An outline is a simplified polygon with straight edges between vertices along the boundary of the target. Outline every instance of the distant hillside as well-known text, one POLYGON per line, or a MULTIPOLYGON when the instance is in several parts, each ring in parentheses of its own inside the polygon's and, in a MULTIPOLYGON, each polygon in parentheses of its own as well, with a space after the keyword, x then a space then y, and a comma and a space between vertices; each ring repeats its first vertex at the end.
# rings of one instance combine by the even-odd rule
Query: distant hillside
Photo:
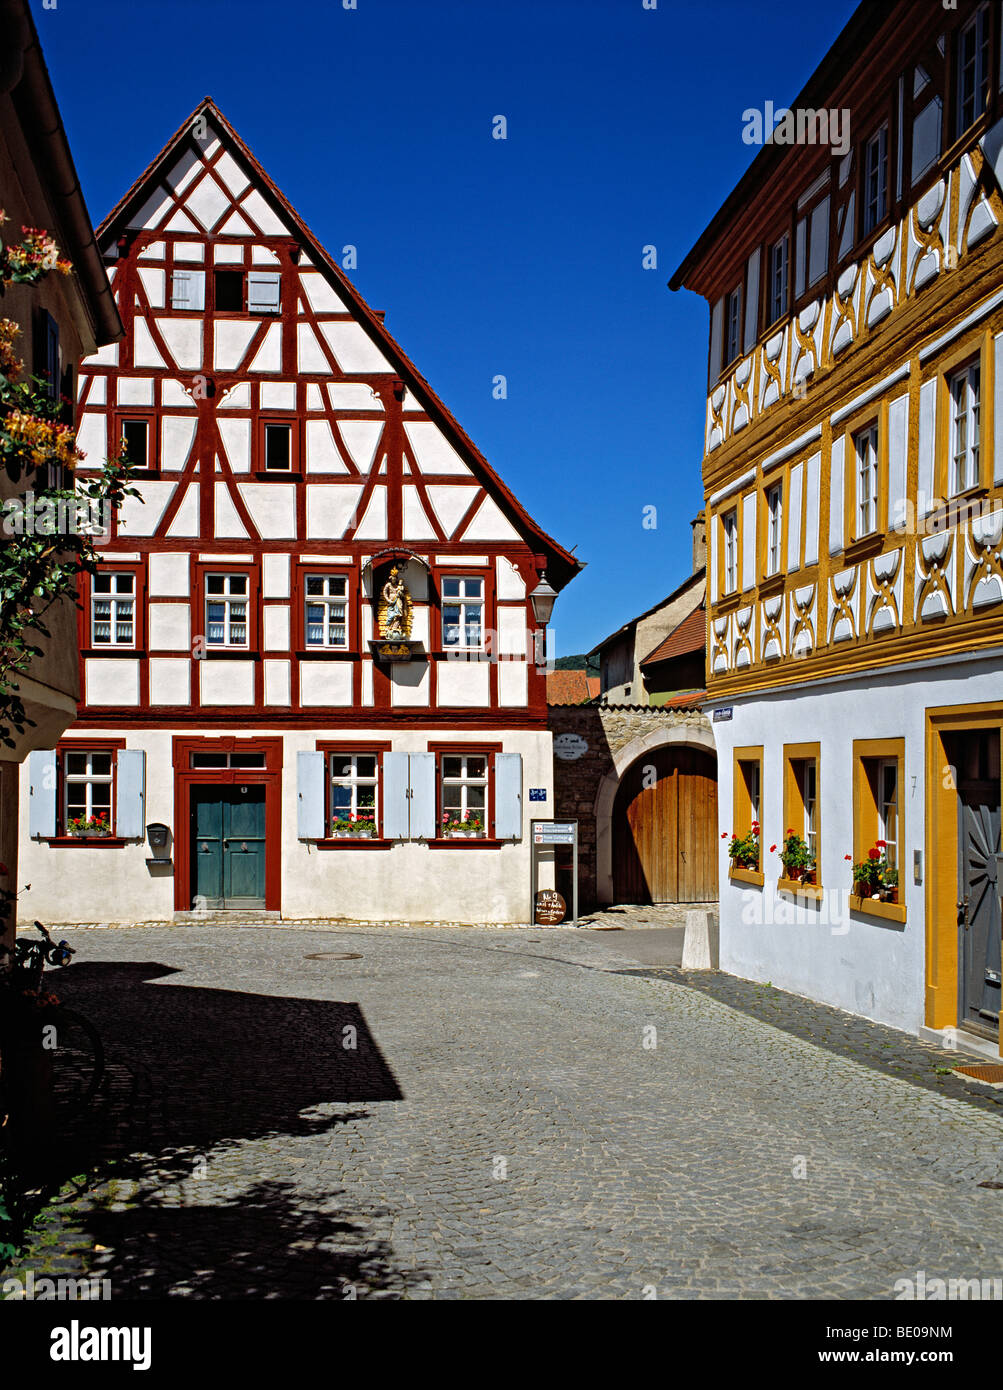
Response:
POLYGON ((586 670, 589 674, 598 676, 600 672, 598 659, 590 659, 585 653, 557 658, 554 663, 554 670, 586 670))

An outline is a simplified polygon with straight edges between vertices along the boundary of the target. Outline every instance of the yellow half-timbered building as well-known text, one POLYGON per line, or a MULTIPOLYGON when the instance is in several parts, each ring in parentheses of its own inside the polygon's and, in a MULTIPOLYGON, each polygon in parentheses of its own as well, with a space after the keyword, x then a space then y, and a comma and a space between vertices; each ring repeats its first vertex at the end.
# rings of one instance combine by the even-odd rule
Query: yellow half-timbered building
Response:
POLYGON ((911 1031, 963 1029, 966 1047, 998 1050, 1000 999, 1000 743, 1003 703, 1003 34, 999 4, 960 2, 958 7, 861 4, 789 111, 768 111, 776 132, 763 148, 669 283, 701 293, 710 304, 710 341, 703 471, 708 529, 708 690, 719 756, 722 969, 785 987, 911 1031), (757 860, 754 834, 737 859, 728 853, 755 823, 760 826, 757 860))

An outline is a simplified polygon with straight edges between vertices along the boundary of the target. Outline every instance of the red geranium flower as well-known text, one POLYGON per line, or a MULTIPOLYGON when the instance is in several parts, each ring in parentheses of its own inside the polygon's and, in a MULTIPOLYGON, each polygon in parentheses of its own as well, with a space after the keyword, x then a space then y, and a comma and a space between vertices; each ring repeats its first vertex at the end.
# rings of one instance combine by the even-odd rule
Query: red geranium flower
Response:
POLYGON ((868 858, 873 861, 880 859, 880 852, 876 848, 872 848, 872 849, 868 851, 868 858))
POLYGON ((772 844, 770 848, 770 852, 775 852, 777 848, 776 844, 772 844))

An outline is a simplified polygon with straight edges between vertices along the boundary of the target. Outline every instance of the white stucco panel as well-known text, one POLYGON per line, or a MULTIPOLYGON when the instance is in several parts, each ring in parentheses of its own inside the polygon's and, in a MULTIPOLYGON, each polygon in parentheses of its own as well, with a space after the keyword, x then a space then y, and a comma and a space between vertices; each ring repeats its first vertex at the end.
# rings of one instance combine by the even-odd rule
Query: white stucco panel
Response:
POLYGON ((199 536, 199 509, 200 495, 198 482, 192 482, 187 487, 185 495, 166 533, 171 538, 193 538, 199 536))
POLYGON ((363 472, 368 472, 371 468, 382 433, 383 426, 381 421, 355 421, 341 420, 338 426, 344 444, 357 467, 363 472))
POLYGON ((500 604, 497 609, 498 617, 498 654, 503 655, 522 656, 526 654, 527 646, 526 611, 524 606, 512 606, 500 604))
POLYGON ((163 415, 162 420, 161 469, 165 471, 180 471, 185 468, 196 432, 197 417, 193 415, 185 416, 163 415))
POLYGON ((346 483, 342 484, 319 484, 306 486, 306 523, 308 539, 336 539, 343 536, 347 527, 354 522, 356 509, 362 490, 362 483, 346 483))
POLYGON ((149 631, 149 650, 187 651, 191 648, 190 627, 190 610, 188 604, 180 603, 167 604, 151 602, 148 609, 149 631))
POLYGON ((85 457, 86 466, 101 467, 107 456, 106 416, 85 411, 80 421, 77 432, 77 446, 85 457))
POLYGON ((268 329, 264 339, 250 366, 249 371, 276 373, 281 371, 282 333, 282 325, 274 322, 268 329))
POLYGON ((498 668, 498 699, 500 705, 525 707, 528 703, 528 664, 524 662, 500 662, 498 668))
POLYGON ((217 537, 231 539, 248 539, 248 533, 238 513, 231 497, 228 485, 224 482, 217 482, 214 487, 215 509, 215 533, 217 537))
POLYGON ((153 379, 148 377, 127 377, 119 379, 117 386, 117 399, 119 404, 138 406, 152 406, 154 402, 154 386, 153 379))
POLYGON ((289 706, 291 702, 291 684, 290 661, 267 659, 263 662, 264 684, 264 701, 266 705, 277 706, 289 706))
POLYGON ((464 533, 463 538, 472 542, 486 540, 521 540, 519 533, 504 515, 493 499, 486 497, 464 533))
POLYGON ((223 417, 217 419, 217 426, 227 460, 232 471, 236 473, 246 473, 250 471, 251 455, 251 423, 249 419, 236 417, 223 417))
POLYGON ((135 484, 141 496, 124 498, 117 517, 120 533, 125 536, 149 536, 153 534, 177 485, 173 482, 144 480, 135 484))
POLYGON ((324 276, 314 270, 300 274, 300 284, 311 310, 316 314, 327 312, 346 312, 346 304, 324 276))
POLYGON ((311 419, 306 422, 305 442, 307 471, 313 473, 348 473, 348 467, 342 458, 335 444, 329 423, 326 419, 311 419))
POLYGON ((242 319, 217 319, 215 323, 214 354, 214 365, 217 370, 235 371, 240 363, 258 326, 258 321, 242 319))
POLYGON ((305 706, 332 706, 343 707, 352 705, 352 663, 345 661, 319 660, 303 660, 299 666, 300 690, 300 705, 305 706))
POLYGON ((322 321, 319 326, 343 373, 388 372, 393 370, 392 366, 359 325, 352 320, 322 321))
POLYGON ((383 540, 387 539, 387 511, 386 486, 376 486, 356 531, 356 539, 383 540))
POLYGON ((517 567, 505 556, 497 556, 496 561, 496 574, 497 596, 498 600, 524 600, 526 596, 526 585, 517 567))
POLYGON ((139 660, 123 658, 85 658, 85 702, 92 706, 137 706, 139 702, 139 660))
POLYGON ((254 704, 254 662, 241 660, 215 660, 208 658, 197 661, 201 704, 205 706, 247 706, 254 704))
POLYGON ((238 490, 262 539, 277 539, 294 538, 296 534, 295 513, 296 488, 294 484, 264 483, 238 483, 238 490))
POLYGON ((288 651, 290 647, 290 610, 288 605, 278 605, 268 604, 262 608, 263 624, 263 649, 274 651, 288 651))
POLYGON ((190 704, 191 694, 190 670, 191 660, 179 658, 154 658, 149 660, 150 701, 152 705, 179 706, 186 706, 190 704))
POLYGON ((148 565, 148 590, 150 597, 187 597, 190 591, 189 554, 176 552, 164 553, 154 553, 149 554, 148 565))
POLYGON ((437 665, 437 702, 438 706, 483 707, 490 704, 490 663, 486 661, 471 660, 444 660, 437 665))
POLYGON ((394 664, 390 667, 391 683, 391 707, 427 707, 429 703, 430 680, 429 675, 429 662, 412 662, 394 664))
POLYGON ((262 558, 262 590, 264 598, 287 598, 290 593, 290 559, 288 555, 265 554, 262 558))
POLYGON ((404 429, 420 472, 434 474, 470 474, 471 470, 447 440, 435 423, 428 421, 405 421, 404 429))
POLYGON ((403 538, 410 540, 431 540, 436 538, 436 532, 428 518, 420 497, 413 486, 405 486, 403 490, 403 538))
POLYGON ((428 486, 427 494, 446 538, 451 537, 460 521, 472 504, 479 490, 476 486, 452 485, 445 484, 428 486))
POLYGON ((156 320, 156 325, 171 355, 176 366, 184 370, 199 370, 202 365, 202 320, 194 317, 185 319, 164 317, 156 320))

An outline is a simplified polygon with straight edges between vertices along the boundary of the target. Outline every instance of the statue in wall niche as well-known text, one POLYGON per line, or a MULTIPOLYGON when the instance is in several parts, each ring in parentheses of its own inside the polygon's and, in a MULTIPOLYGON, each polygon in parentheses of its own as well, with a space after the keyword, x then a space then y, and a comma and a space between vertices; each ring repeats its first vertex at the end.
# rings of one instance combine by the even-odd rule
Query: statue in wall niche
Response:
POLYGON ((410 637, 412 618, 412 607, 411 598, 399 569, 395 564, 381 592, 381 601, 378 608, 377 618, 379 635, 383 638, 398 638, 405 639, 410 637))

